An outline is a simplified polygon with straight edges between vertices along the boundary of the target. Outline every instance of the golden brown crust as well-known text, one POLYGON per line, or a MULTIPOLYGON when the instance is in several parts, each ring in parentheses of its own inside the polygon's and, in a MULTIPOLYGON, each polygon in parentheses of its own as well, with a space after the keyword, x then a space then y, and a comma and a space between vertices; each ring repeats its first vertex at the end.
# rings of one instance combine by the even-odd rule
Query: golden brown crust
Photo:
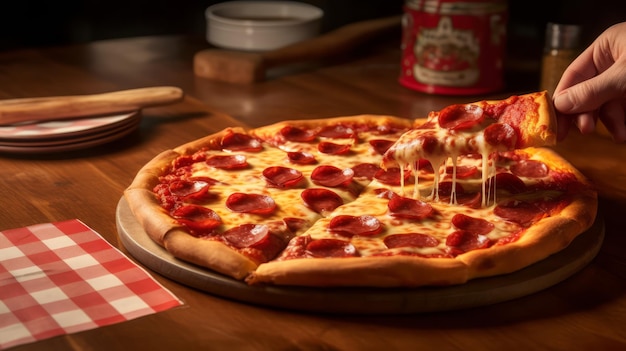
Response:
POLYGON ((200 138, 179 146, 173 149, 173 151, 181 155, 189 155, 194 153, 199 150, 204 148, 211 149, 219 149, 221 140, 226 134, 231 133, 244 133, 248 132, 243 128, 239 127, 232 127, 223 130, 219 132, 200 138))
POLYGON ((179 154, 171 150, 167 150, 158 155, 141 168, 128 188, 125 190, 124 195, 134 216, 143 227, 147 234, 156 242, 162 245, 165 234, 171 230, 181 226, 171 217, 165 211, 161 206, 152 190, 159 182, 159 176, 165 173, 169 168, 173 160, 177 158, 179 154))
POLYGON ((433 258, 429 259, 406 256, 381 256, 377 257, 333 258, 318 259, 314 258, 277 261, 261 264, 255 272, 246 281, 251 284, 259 284, 266 283, 284 285, 315 286, 319 287, 336 286, 404 287, 413 287, 427 285, 434 285, 438 286, 460 284, 466 282, 468 278, 468 270, 464 263, 458 260, 433 258))
POLYGON ((294 126, 302 128, 320 129, 326 126, 341 124, 356 124, 374 126, 387 126, 405 128, 411 128, 412 122, 408 119, 393 116, 364 114, 361 115, 303 120, 288 120, 250 130, 250 133, 264 140, 273 139, 284 126, 294 126))
POLYGON ((258 266, 253 261, 222 243, 217 241, 197 238, 190 235, 186 232, 182 230, 171 230, 165 237, 163 243, 168 252, 176 257, 203 267, 208 267, 215 271, 232 277, 236 279, 243 279, 258 266))
POLYGON ((164 237, 172 230, 178 229, 182 228, 160 205, 157 201, 154 194, 151 190, 138 188, 127 189, 124 194, 125 198, 128 203, 132 213, 151 239, 163 246, 164 237))

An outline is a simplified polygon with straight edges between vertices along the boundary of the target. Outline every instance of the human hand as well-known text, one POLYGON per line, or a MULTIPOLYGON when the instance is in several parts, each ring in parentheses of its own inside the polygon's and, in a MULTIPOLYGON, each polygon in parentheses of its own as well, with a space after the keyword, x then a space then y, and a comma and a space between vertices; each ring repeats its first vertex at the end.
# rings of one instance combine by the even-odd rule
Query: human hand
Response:
POLYGON ((587 49, 570 64, 563 74, 554 92, 554 104, 557 112, 558 130, 558 137, 561 141, 566 135, 573 122, 584 135, 593 132, 599 119, 611 134, 616 142, 626 142, 626 22, 612 26, 602 33, 587 49))

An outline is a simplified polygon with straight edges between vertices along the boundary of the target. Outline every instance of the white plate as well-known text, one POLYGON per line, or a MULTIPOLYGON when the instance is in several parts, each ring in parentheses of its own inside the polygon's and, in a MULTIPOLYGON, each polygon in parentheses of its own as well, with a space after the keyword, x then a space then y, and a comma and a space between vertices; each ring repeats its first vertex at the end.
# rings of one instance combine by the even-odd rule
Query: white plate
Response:
POLYGON ((17 124, 5 126, 0 126, 0 140, 24 140, 58 138, 68 138, 87 133, 92 133, 96 131, 102 131, 114 128, 120 124, 126 123, 129 119, 140 118, 139 110, 133 112, 110 116, 95 117, 43 122, 39 123, 17 124))
POLYGON ((0 152, 16 154, 48 154, 52 153, 72 151, 100 145, 111 142, 131 133, 140 125, 140 120, 139 119, 121 128, 116 129, 112 131, 101 132, 89 137, 78 136, 73 138, 63 139, 62 142, 52 140, 49 142, 31 143, 27 142, 21 143, 10 143, 4 144, 0 141, 0 152))

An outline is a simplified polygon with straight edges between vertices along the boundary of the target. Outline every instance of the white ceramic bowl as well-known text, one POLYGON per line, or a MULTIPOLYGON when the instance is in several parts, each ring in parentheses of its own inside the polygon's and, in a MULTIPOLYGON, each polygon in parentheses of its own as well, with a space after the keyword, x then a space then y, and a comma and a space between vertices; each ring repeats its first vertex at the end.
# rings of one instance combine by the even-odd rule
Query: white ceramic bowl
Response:
POLYGON ((304 3, 289 1, 232 1, 215 4, 207 8, 205 14, 207 22, 207 38, 208 42, 218 47, 241 50, 260 51, 275 49, 316 36, 319 32, 321 19, 323 15, 323 11, 317 7, 304 3))

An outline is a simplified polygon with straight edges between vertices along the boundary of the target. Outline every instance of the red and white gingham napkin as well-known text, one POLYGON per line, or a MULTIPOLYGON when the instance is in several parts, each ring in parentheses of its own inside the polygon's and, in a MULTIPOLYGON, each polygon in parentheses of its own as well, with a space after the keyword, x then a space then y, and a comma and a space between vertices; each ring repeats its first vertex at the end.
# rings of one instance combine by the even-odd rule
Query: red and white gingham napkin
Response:
POLYGON ((61 222, 41 224, 0 232, 0 349, 44 339, 58 335, 91 329, 128 320, 181 305, 181 301, 157 282, 144 270, 131 261, 94 231, 78 220, 69 220, 61 222))

